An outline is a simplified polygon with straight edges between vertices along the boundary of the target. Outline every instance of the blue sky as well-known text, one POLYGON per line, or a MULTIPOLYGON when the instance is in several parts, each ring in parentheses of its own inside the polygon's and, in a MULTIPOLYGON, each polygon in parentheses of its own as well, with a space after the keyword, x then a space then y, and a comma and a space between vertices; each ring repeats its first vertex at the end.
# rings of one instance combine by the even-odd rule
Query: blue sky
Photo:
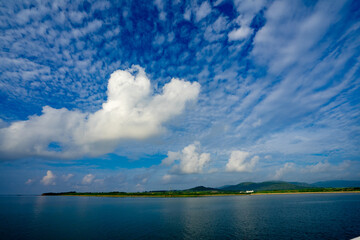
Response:
POLYGON ((333 179, 360 180, 360 64, 360 5, 359 1, 226 1, 156 1, 1 1, 0 6, 1 49, 0 98, 0 193, 39 193, 47 191, 138 191, 160 189, 179 189, 202 185, 215 187, 247 181, 279 180, 312 182, 333 179))

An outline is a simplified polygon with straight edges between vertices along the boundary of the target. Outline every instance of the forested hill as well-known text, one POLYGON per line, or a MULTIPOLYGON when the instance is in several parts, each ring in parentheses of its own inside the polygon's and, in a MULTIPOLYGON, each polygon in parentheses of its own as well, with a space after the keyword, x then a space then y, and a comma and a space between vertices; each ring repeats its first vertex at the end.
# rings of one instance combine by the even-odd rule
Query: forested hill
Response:
POLYGON ((342 180, 335 180, 331 181, 328 181, 316 182, 311 185, 313 185, 317 187, 324 187, 328 188, 330 187, 334 188, 349 187, 360 187, 360 181, 342 180))
POLYGON ((255 183, 253 182, 246 182, 240 183, 236 185, 229 185, 221 187, 218 189, 225 191, 244 191, 248 190, 261 191, 284 190, 294 190, 299 189, 314 188, 315 186, 305 183, 292 182, 276 181, 268 181, 266 182, 255 183))
POLYGON ((295 182, 273 181, 268 181, 266 182, 255 183, 253 182, 244 182, 234 185, 228 185, 217 188, 213 188, 209 187, 199 186, 185 190, 184 191, 194 192, 207 191, 244 191, 248 190, 261 191, 284 190, 288 190, 307 189, 319 187, 305 183, 295 182))

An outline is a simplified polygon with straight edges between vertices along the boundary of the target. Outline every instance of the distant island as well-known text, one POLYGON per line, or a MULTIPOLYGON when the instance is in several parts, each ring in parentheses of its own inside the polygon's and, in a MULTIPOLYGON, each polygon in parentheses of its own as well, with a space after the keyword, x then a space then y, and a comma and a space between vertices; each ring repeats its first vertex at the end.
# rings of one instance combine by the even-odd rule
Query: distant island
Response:
POLYGON ((329 193, 352 192, 360 192, 360 181, 335 181, 321 182, 312 184, 297 182, 271 181, 257 183, 251 182, 245 182, 234 185, 228 185, 217 188, 213 188, 201 186, 196 187, 184 190, 164 190, 156 191, 134 192, 75 192, 75 191, 55 193, 51 192, 42 194, 42 196, 88 196, 111 197, 191 197, 214 196, 246 195, 259 194, 284 194, 307 193, 329 193), (336 184, 336 187, 332 187, 334 183, 336 184))

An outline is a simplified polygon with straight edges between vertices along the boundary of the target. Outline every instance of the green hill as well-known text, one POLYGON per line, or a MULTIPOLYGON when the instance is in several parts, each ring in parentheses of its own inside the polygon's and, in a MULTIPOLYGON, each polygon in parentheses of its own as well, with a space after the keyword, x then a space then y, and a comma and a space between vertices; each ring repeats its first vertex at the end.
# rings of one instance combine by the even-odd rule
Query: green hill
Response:
POLYGON ((318 187, 307 183, 297 182, 272 181, 267 181, 265 182, 256 183, 252 182, 244 182, 234 185, 229 185, 223 186, 219 188, 213 188, 201 186, 199 186, 189 189, 183 191, 186 191, 194 192, 211 191, 244 191, 248 190, 261 191, 287 190, 289 190, 308 189, 314 188, 318 187))
POLYGON ((342 180, 333 180, 331 181, 325 181, 313 183, 312 185, 319 187, 337 188, 348 187, 360 187, 360 181, 356 181, 342 180))
POLYGON ((194 192, 209 191, 217 191, 219 190, 215 188, 211 188, 202 186, 198 186, 190 189, 184 190, 187 191, 194 192))
POLYGON ((224 191, 244 191, 248 190, 261 191, 285 190, 293 190, 310 188, 314 188, 315 187, 311 185, 306 183, 291 182, 277 181, 269 181, 265 182, 258 183, 250 182, 246 182, 240 183, 236 185, 229 185, 221 187, 220 189, 224 191))

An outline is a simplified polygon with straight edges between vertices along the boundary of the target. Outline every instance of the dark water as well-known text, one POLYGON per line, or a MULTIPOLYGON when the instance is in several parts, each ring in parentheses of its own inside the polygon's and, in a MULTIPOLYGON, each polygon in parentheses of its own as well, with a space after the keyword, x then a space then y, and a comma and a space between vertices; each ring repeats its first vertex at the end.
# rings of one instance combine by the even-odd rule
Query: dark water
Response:
POLYGON ((188 198, 109 198, 87 197, 68 197, 0 196, 0 239, 7 239, 349 239, 360 236, 360 194, 309 194, 287 195, 263 195, 220 197, 188 198))

